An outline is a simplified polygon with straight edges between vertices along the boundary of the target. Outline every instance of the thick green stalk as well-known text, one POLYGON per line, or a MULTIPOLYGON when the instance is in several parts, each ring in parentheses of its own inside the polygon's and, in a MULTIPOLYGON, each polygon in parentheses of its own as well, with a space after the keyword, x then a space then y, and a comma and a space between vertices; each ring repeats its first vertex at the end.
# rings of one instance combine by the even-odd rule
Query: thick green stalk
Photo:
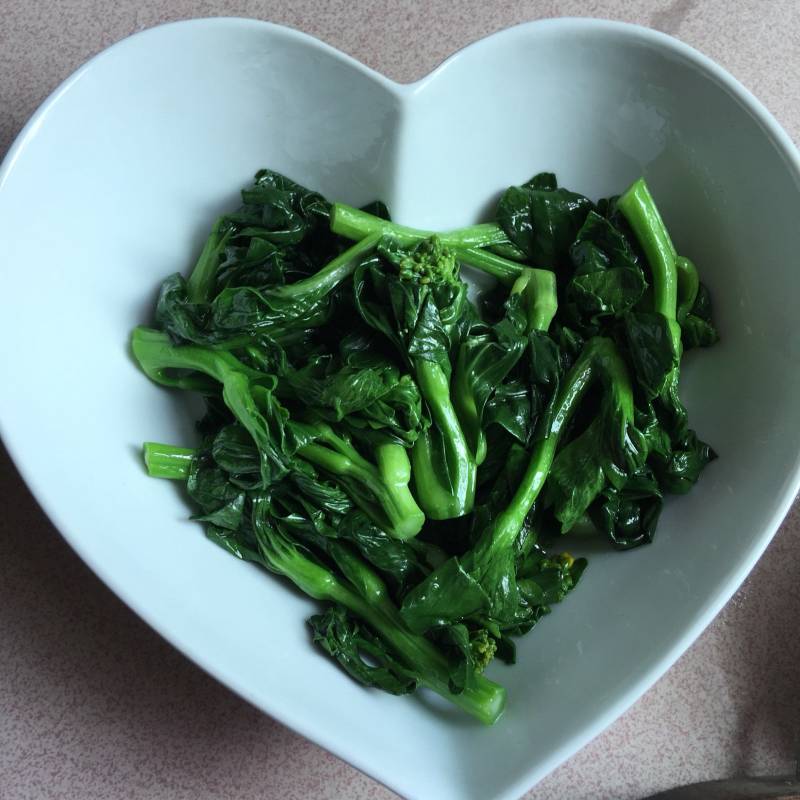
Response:
POLYGON ((459 694, 450 693, 448 661, 427 639, 409 632, 387 595, 382 581, 355 555, 347 553, 344 547, 335 545, 333 555, 352 588, 336 577, 333 573, 302 555, 298 550, 287 543, 277 543, 256 528, 261 554, 271 568, 290 579, 302 590, 316 599, 340 604, 372 627, 390 646, 399 660, 420 677, 421 684, 430 689, 489 726, 498 720, 505 707, 506 690, 478 673, 468 688, 459 694))
MULTIPOLYGON (((335 234, 354 240, 360 240, 371 234, 377 233, 390 236, 403 246, 411 245, 432 237, 433 232, 397 224, 344 204, 336 203, 332 207, 330 228, 335 234)), ((484 247, 507 243, 508 238, 498 225, 491 223, 484 223, 442 233, 435 233, 444 246, 456 249, 461 248, 484 247)))
POLYGON ((192 462, 195 455, 195 450, 161 443, 145 442, 143 446, 143 455, 148 474, 152 477, 180 480, 187 480, 192 462))
POLYGON ((426 518, 414 499, 408 486, 411 470, 407 453, 401 445, 389 443, 379 446, 377 456, 378 463, 377 467, 362 457, 353 446, 333 432, 328 426, 324 426, 319 441, 325 443, 312 442, 299 449, 298 455, 329 473, 348 487, 354 500, 386 533, 398 539, 408 539, 418 534, 426 518))
MULTIPOLYGON (((264 387, 253 382, 274 379, 249 368, 230 353, 193 345, 173 345, 165 334, 145 328, 136 328, 132 337, 132 349, 143 370, 155 381, 168 386, 183 388, 198 388, 205 376, 173 374, 167 370, 195 370, 221 383, 224 402, 252 437, 263 460, 278 464, 283 471, 289 468, 289 459, 274 443, 268 420, 259 407, 259 392, 268 392, 264 387)), ((383 482, 379 469, 362 457, 352 445, 334 434, 328 426, 320 427, 322 444, 313 443, 301 448, 298 455, 320 466, 340 481, 356 503, 390 534, 402 539, 416 535, 424 522, 424 515, 414 500, 406 481, 404 486, 396 473, 390 482, 383 482)), ((408 464, 402 465, 402 458, 408 455, 393 452, 393 463, 402 477, 409 473, 408 464)), ((388 469, 389 457, 384 453, 384 466, 388 469)))
POLYGON ((455 695, 450 692, 447 660, 430 641, 409 631, 398 610, 392 603, 384 581, 345 545, 334 542, 332 548, 332 556, 347 579, 355 588, 359 596, 355 601, 351 598, 337 600, 362 618, 378 631, 408 667, 421 675, 423 685, 439 694, 487 724, 493 724, 499 717, 505 705, 506 690, 478 673, 474 676, 471 687, 466 688, 464 692, 455 695))
MULTIPOLYGON (((513 545, 549 474, 562 428, 573 412, 591 380, 591 366, 594 350, 587 345, 583 353, 571 370, 565 386, 557 401, 549 431, 540 431, 540 438, 535 443, 524 475, 511 501, 495 522, 490 536, 480 543, 477 548, 503 549, 513 545)), ((548 270, 525 268, 522 274, 515 282, 511 294, 522 294, 528 319, 528 331, 547 331, 558 309, 555 273, 548 270)))
MULTIPOLYGON (((524 267, 514 282, 510 294, 521 295, 527 319, 527 331, 547 331, 557 311, 558 305, 555 273, 547 270, 535 269, 524 267)), ((470 378, 467 359, 467 348, 462 344, 459 352, 454 372, 452 397, 454 406, 477 466, 481 465, 485 459, 487 448, 486 437, 482 427, 482 420, 475 402, 475 397, 469 386, 470 378)))
POLYGON ((683 321, 694 305, 699 289, 699 275, 696 267, 691 260, 683 256, 677 256, 675 262, 677 273, 677 285, 678 300, 676 316, 679 322, 683 321))
POLYGON ((547 270, 528 268, 524 268, 512 286, 511 294, 522 294, 528 322, 528 332, 535 331, 547 331, 557 312, 558 307, 556 277, 554 272, 547 270))
POLYGON ((608 392, 612 392, 615 404, 621 408, 624 415, 633 423, 633 394, 627 369, 612 340, 602 337, 595 337, 588 342, 566 377, 557 397, 547 429, 538 431, 535 444, 524 475, 510 503, 481 537, 473 552, 473 564, 482 564, 494 554, 513 546, 526 518, 545 483, 553 461, 561 434, 590 384, 596 379, 602 380, 608 392))
POLYGON ((317 272, 309 277, 291 284, 287 284, 270 290, 269 294, 290 298, 309 293, 325 294, 333 289, 353 273, 365 256, 371 252, 376 246, 381 237, 381 233, 375 232, 358 241, 317 272))
POLYGON ((456 252, 458 260, 495 278, 505 286, 511 286, 520 276, 524 268, 523 265, 486 250, 475 247, 457 247, 456 252))
POLYGON ((249 368, 230 353, 196 345, 174 345, 165 333, 138 326, 132 333, 132 350, 143 371, 154 381, 169 387, 217 393, 221 383, 223 400, 235 417, 250 434, 259 450, 265 480, 271 480, 271 464, 278 466, 279 473, 288 470, 288 458, 274 443, 269 421, 260 408, 255 395, 261 393, 269 394, 269 389, 258 383, 276 382, 274 377, 249 368))
POLYGON ((662 314, 670 320, 675 320, 677 301, 677 276, 675 264, 676 251, 656 205, 643 178, 639 178, 619 199, 618 207, 628 221, 645 253, 651 269, 654 299, 654 310, 662 314))
POLYGON ((502 551, 513 546, 521 530, 527 516, 546 481, 554 458, 558 442, 558 434, 554 434, 549 437, 539 441, 535 444, 525 473, 509 505, 500 513, 491 529, 491 538, 486 540, 481 539, 476 547, 476 555, 479 561, 494 552, 502 551))
POLYGON ((410 489, 411 475, 411 465, 408 452, 405 447, 395 442, 387 442, 375 445, 375 457, 380 478, 399 513, 397 527, 401 538, 405 539, 413 537, 421 530, 425 520, 424 514, 414 499, 410 489))
POLYGON ((416 357, 413 362, 420 392, 430 411, 434 426, 441 435, 444 460, 444 465, 438 464, 434 454, 436 443, 428 430, 419 437, 412 450, 413 471, 417 498, 427 517, 434 519, 449 519, 469 513, 474 503, 476 476, 476 463, 460 424, 450 396, 450 382, 439 364, 416 357), (446 476, 442 475, 442 466, 446 471, 446 476))
POLYGON ((222 252, 233 231, 230 227, 223 233, 222 229, 225 224, 225 217, 220 217, 215 223, 192 272, 187 281, 187 293, 190 303, 203 303, 209 301, 219 265, 222 252))
POLYGON ((360 608, 354 605, 350 607, 352 611, 362 617, 379 632, 395 651, 396 655, 411 669, 418 668, 422 685, 438 694, 487 725, 493 725, 503 713, 507 697, 505 688, 479 673, 475 674, 463 691, 457 694, 450 692, 448 663, 444 656, 426 638, 410 633, 401 620, 384 622, 377 614, 371 614, 369 606, 364 602, 360 608))
POLYGON ((468 513, 465 499, 454 494, 446 478, 448 470, 444 455, 436 443, 442 438, 429 428, 421 432, 411 451, 411 458, 415 495, 419 504, 429 519, 453 519, 468 513))
POLYGON ((411 478, 411 467, 407 452, 403 446, 393 442, 386 442, 375 446, 375 455, 381 477, 388 484, 397 486, 407 485, 411 478))
MULTIPOLYGON (((661 395, 668 399, 668 407, 681 408, 678 392, 678 384, 682 349, 681 338, 682 334, 678 319, 678 288, 679 282, 676 250, 654 201, 643 178, 639 178, 619 199, 618 206, 628 221, 645 253, 651 269, 653 285, 654 311, 662 314, 667 320, 674 353, 674 363, 664 382, 661 395)), ((695 266, 687 260, 682 260, 684 290, 687 297, 692 293, 690 273, 695 266)))
POLYGON ((468 446, 473 454, 476 466, 480 466, 485 459, 487 452, 487 444, 486 437, 481 425, 481 419, 476 404, 474 395, 469 386, 469 371, 467 365, 467 355, 468 351, 466 345, 462 344, 459 351, 453 377, 452 401, 460 422, 461 427, 468 441, 468 446))
MULTIPOLYGON (((459 261, 492 276, 505 285, 509 286, 521 275, 523 265, 483 248, 510 245, 507 236, 499 226, 493 223, 482 223, 463 228, 435 234, 444 246, 456 251, 459 261)), ((331 230, 336 234, 359 241, 367 236, 377 234, 390 236, 402 246, 410 246, 430 237, 434 232, 404 226, 379 218, 368 213, 343 204, 334 204, 331 215, 331 230)))
POLYGON ((229 352, 196 345, 174 345, 166 333, 140 326, 131 333, 131 347, 133 354, 143 371, 155 382, 170 387, 205 392, 217 392, 218 388, 217 382, 224 382, 226 376, 232 371, 241 371, 247 376, 260 374, 248 368, 229 352), (190 370, 198 374, 186 373, 190 370))

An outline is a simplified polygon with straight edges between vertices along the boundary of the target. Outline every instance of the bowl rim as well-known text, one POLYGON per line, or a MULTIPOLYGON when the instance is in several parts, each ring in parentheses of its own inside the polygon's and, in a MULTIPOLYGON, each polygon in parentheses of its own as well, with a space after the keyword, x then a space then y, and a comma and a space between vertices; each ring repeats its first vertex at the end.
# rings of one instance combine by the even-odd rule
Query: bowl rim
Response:
MULTIPOLYGON (((0 165, 0 192, 28 143, 45 122, 49 112, 79 79, 118 50, 135 47, 173 27, 234 27, 265 31, 317 50, 365 75, 401 102, 406 102, 459 61, 480 56, 488 49, 547 30, 596 35, 613 35, 652 47, 698 69, 737 102, 759 126, 800 186, 800 152, 778 121, 750 91, 714 60, 673 36, 636 24, 589 17, 561 17, 532 20, 493 32, 458 49, 421 79, 406 83, 397 82, 316 37, 287 26, 246 17, 218 16, 170 21, 133 33, 97 53, 66 78, 40 105, 15 138, 0 165)), ((514 800, 587 744, 633 705, 675 662, 700 635, 736 591, 757 562, 788 513, 800 487, 800 452, 786 476, 768 523, 754 539, 749 550, 696 615, 695 620, 605 711, 570 737, 555 752, 527 770, 497 795, 495 800, 514 800)), ((281 709, 268 708, 233 676, 222 672, 178 632, 143 608, 136 593, 128 590, 105 569, 71 527, 61 523, 58 509, 52 506, 43 487, 25 465, 24 445, 0 416, 0 436, 20 476, 55 529, 104 584, 153 629, 207 673, 253 705, 394 790, 402 793, 403 787, 372 771, 371 765, 345 742, 308 727, 306 717, 281 709)))

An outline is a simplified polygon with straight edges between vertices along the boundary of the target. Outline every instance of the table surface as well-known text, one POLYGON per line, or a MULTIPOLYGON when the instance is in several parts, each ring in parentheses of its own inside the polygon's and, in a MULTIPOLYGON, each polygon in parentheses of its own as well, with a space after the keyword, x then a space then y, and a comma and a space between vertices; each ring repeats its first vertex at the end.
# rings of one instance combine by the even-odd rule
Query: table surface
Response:
MULTIPOLYGON (((248 705, 187 660, 136 617, 88 570, 52 527, 23 484, 5 453, 0 450, 0 721, 0 797, 9 800, 77 797, 188 800, 394 798, 393 793, 248 705)), ((169 19, 225 15, 265 18, 309 32, 400 82, 418 79, 456 49, 495 30, 540 17, 589 15, 638 22, 675 35, 723 64, 764 102, 797 142, 800 131, 800 4, 796 0, 622 1, 563 0, 554 2, 357 2, 306 0, 263 2, 60 1, 0 0, 0 156, 29 116, 56 85, 93 54, 129 34, 169 19)), ((800 526, 798 503, 745 584, 709 628, 666 675, 618 721, 526 795, 537 800, 632 800, 679 783, 736 775, 789 771, 793 768, 800 642, 795 621, 800 613, 800 549, 793 545, 800 526)))

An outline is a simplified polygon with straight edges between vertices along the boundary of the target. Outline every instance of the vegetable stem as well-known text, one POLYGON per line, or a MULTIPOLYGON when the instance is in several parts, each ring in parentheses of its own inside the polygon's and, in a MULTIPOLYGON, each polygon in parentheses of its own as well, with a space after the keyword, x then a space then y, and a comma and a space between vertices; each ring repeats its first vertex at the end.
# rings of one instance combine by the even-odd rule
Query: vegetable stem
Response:
POLYGON ((568 374, 554 404, 548 427, 537 432, 537 439, 524 475, 510 503, 476 545, 475 556, 478 562, 513 545, 549 474, 561 434, 593 379, 601 379, 606 385, 606 389, 613 394, 615 407, 619 407, 625 419, 633 423, 633 394, 627 369, 612 340, 604 337, 595 337, 588 342, 568 374))
POLYGON ((226 222, 225 217, 220 217, 216 221, 193 270, 187 281, 187 294, 190 302, 196 304, 208 302, 220 262, 220 256, 232 233, 232 228, 228 228, 223 234, 222 229, 226 222))
POLYGON ((411 471, 408 455, 402 445, 389 443, 380 446, 377 456, 378 463, 377 467, 362 457, 353 446, 340 437, 336 436, 328 426, 320 426, 322 431, 320 438, 324 445, 314 442, 305 445, 299 449, 298 455, 346 483, 350 493, 364 511, 389 535, 402 540, 417 536, 426 518, 413 498, 408 485, 411 471), (368 490, 366 497, 362 487, 368 490))
POLYGON ((654 297, 654 310, 662 314, 670 320, 676 320, 677 290, 677 277, 675 264, 676 254, 674 246, 644 179, 640 178, 619 198, 618 206, 633 230, 647 257, 652 273, 654 297))
MULTIPOLYGON (((620 209, 630 224, 649 261, 653 277, 654 295, 654 310, 667 319, 674 361, 661 386, 660 395, 672 418, 671 428, 685 433, 686 415, 679 400, 678 387, 682 349, 682 332, 678 320, 678 272, 676 251, 659 212, 643 178, 639 178, 621 197, 618 203, 620 209)), ((697 275, 693 264, 687 260, 682 260, 680 268, 683 273, 683 287, 686 300, 697 291, 692 286, 697 275)))
POLYGON ((699 275, 696 267, 691 260, 683 256, 677 256, 675 262, 677 273, 677 291, 678 295, 677 318, 680 323, 684 320, 694 305, 699 289, 699 275))
POLYGON ((503 712, 507 691, 481 674, 494 656, 513 664, 514 642, 575 587, 587 561, 549 553, 550 535, 590 525, 620 550, 651 541, 665 494, 686 492, 715 453, 691 431, 677 388, 683 349, 715 342, 709 295, 690 259, 679 256, 644 179, 636 180, 621 197, 592 201, 559 185, 554 173, 541 173, 501 194, 492 221, 438 232, 397 224, 379 199, 361 209, 330 200, 279 173, 260 169, 236 212, 216 219, 189 276, 169 275, 158 296, 154 328, 133 330, 131 352, 147 376, 160 385, 202 393, 207 409, 197 427, 204 437, 197 450, 153 441, 142 444, 149 476, 183 481, 209 539, 236 557, 278 574, 327 607, 307 620, 315 643, 360 684, 400 695, 425 687, 482 722, 493 725, 503 712), (467 267, 481 271, 504 286, 473 301, 467 267))
POLYGON ((161 443, 145 442, 143 446, 143 454, 145 463, 149 476, 154 477, 178 480, 187 480, 192 462, 195 455, 195 450, 161 443))
MULTIPOLYGON (((458 260, 491 275, 505 285, 511 285, 522 273, 522 265, 483 248, 501 245, 509 248, 510 244, 504 231, 495 223, 482 223, 471 226, 435 234, 444 246, 456 251, 458 260)), ((400 246, 410 246, 431 237, 433 232, 405 226, 385 220, 353 207, 336 203, 331 211, 331 230, 335 233, 350 239, 359 240, 374 234, 391 236, 400 246)))
POLYGON ((381 633, 399 656, 409 667, 420 673, 422 684, 479 719, 482 723, 490 725, 497 721, 505 706, 506 690, 478 673, 461 694, 454 694, 450 691, 447 660, 432 643, 423 637, 410 632, 397 609, 391 601, 383 581, 360 559, 343 546, 337 544, 334 558, 348 581, 356 587, 359 597, 340 594, 337 600, 361 617, 381 633))
POLYGON ((277 534, 265 531, 258 523, 254 526, 260 552, 269 567, 290 579, 304 592, 317 599, 340 604, 362 619, 384 638, 400 659, 419 676, 422 684, 488 725, 495 723, 505 708, 506 690, 478 673, 462 693, 455 694, 450 691, 448 661, 426 638, 411 633, 389 599, 382 581, 363 561, 354 555, 346 553, 340 544, 334 552, 334 557, 350 585, 346 584, 327 569, 311 560, 277 534))
POLYGON ((521 274, 514 283, 511 290, 511 294, 522 294, 527 314, 528 324, 528 331, 547 331, 558 309, 556 277, 553 271, 530 268, 524 268, 521 274))
POLYGON ((461 427, 468 441, 476 466, 480 466, 485 459, 487 452, 487 442, 485 433, 481 425, 480 415, 476 404, 475 397, 469 386, 469 373, 466 347, 462 345, 459 350, 453 378, 453 390, 452 395, 453 405, 457 413, 461 427))
POLYGON ((441 434, 442 446, 444 451, 446 476, 441 475, 441 470, 433 461, 431 432, 426 431, 418 439, 412 451, 413 471, 417 496, 426 515, 433 519, 446 519, 466 514, 471 510, 474 502, 476 478, 476 464, 461 426, 450 396, 449 380, 437 363, 420 358, 414 358, 413 363, 421 395, 428 404, 435 426, 441 434))
MULTIPOLYGON (((273 445, 269 419, 259 405, 260 401, 269 402, 269 391, 264 384, 276 379, 249 368, 230 353, 193 345, 174 346, 165 334, 145 328, 136 328, 132 337, 132 349, 143 370, 154 380, 168 386, 193 387, 198 375, 181 375, 176 378, 166 372, 168 368, 199 371, 221 383, 223 400, 235 417, 248 432, 260 451, 266 479, 274 468, 285 474, 288 468, 287 457, 273 445)), ((342 480, 354 501, 389 534, 401 539, 416 535, 424 522, 424 516, 407 486, 396 476, 392 482, 384 482, 377 468, 361 456, 349 442, 335 435, 328 426, 318 426, 319 437, 328 447, 313 442, 299 449, 299 455, 320 466, 334 477, 342 480)), ((403 476, 408 470, 400 454, 394 453, 394 462, 403 476)))
POLYGON ((457 256, 460 261, 495 278, 503 285, 510 286, 519 278, 524 268, 522 265, 491 252, 474 247, 456 248, 457 256))
POLYGON ((288 298, 296 297, 308 293, 317 293, 323 295, 330 291, 353 273, 363 258, 375 248, 381 237, 381 232, 374 232, 364 237, 331 261, 316 273, 302 280, 271 289, 271 293, 288 298))
POLYGON ((226 351, 211 349, 195 345, 174 345, 167 334, 150 328, 139 326, 132 331, 131 346, 134 356, 142 369, 149 378, 155 382, 168 387, 211 393, 217 392, 218 387, 215 381, 224 382, 225 366, 237 366, 247 370, 235 357, 226 351))
MULTIPOLYGON (((330 227, 333 233, 354 240, 360 240, 373 233, 390 236, 402 246, 408 246, 432 237, 433 232, 397 224, 344 204, 336 203, 332 206, 330 227)), ((460 248, 483 247, 508 243, 507 236, 498 225, 491 223, 480 223, 472 226, 436 234, 444 246, 456 249, 460 248)))

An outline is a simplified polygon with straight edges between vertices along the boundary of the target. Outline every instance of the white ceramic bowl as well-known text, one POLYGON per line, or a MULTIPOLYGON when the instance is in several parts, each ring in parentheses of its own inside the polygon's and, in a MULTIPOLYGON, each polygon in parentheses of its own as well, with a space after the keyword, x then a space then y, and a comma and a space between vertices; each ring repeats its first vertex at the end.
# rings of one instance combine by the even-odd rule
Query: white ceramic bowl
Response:
POLYGON ((590 20, 553 20, 516 27, 466 48, 418 83, 399 86, 306 35, 259 22, 227 19, 184 22, 146 31, 109 48, 66 81, 32 118, 5 160, 0 177, 2 428, 6 444, 37 499, 77 552, 130 606, 187 655, 251 702, 410 798, 462 800, 515 797, 609 724, 670 666, 726 601, 753 565, 781 521, 798 486, 800 349, 795 304, 800 295, 799 156, 786 135, 758 102, 721 68, 676 40, 641 28, 590 20), (598 546, 580 588, 520 644, 519 664, 490 670, 510 690, 507 714, 493 730, 417 699, 395 698, 360 688, 312 648, 303 621, 314 605, 274 578, 236 561, 203 537, 175 486, 145 477, 138 452, 142 440, 188 441, 191 434, 182 399, 153 386, 136 369, 125 352, 129 329, 148 318, 160 278, 190 265, 216 213, 236 205, 237 191, 261 165, 275 168, 338 199, 358 203, 381 196, 401 222, 437 228, 475 221, 499 190, 540 170, 555 170, 563 184, 595 197, 618 192, 645 174, 681 252, 693 257, 712 291, 723 342, 686 360, 684 389, 693 424, 721 455, 689 496, 669 502, 655 544, 622 555, 598 546))

